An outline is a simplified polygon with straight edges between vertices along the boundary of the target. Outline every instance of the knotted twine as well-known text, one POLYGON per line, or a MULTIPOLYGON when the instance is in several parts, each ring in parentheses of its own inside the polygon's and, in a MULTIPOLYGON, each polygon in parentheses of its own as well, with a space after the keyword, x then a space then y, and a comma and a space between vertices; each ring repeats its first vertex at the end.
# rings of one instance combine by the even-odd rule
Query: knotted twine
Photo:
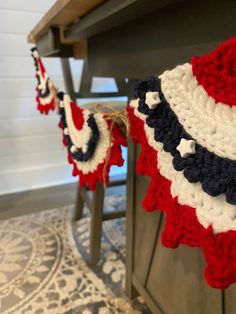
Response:
POLYGON ((121 110, 117 110, 112 107, 111 105, 105 104, 97 104, 95 108, 97 112, 103 114, 106 121, 110 121, 111 122, 109 130, 109 142, 108 151, 106 156, 104 165, 103 170, 103 183, 104 189, 106 186, 106 174, 108 163, 110 158, 112 142, 113 138, 112 137, 112 132, 116 124, 125 136, 128 138, 130 126, 128 114, 126 110, 125 109, 121 110), (110 111, 108 112, 103 109, 109 109, 110 111))

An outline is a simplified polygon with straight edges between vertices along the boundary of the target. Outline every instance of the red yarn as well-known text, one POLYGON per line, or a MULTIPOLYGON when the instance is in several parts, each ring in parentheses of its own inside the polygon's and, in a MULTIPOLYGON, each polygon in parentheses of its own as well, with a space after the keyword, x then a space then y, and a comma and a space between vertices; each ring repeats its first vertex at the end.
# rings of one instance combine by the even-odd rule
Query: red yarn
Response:
POLYGON ((76 105, 77 104, 71 101, 70 104, 72 114, 73 122, 76 128, 79 130, 82 128, 84 123, 83 110, 82 108, 76 105))
MULTIPOLYGON (((46 114, 47 115, 51 109, 53 111, 55 108, 55 100, 53 96, 52 100, 47 104, 42 104, 40 100, 39 88, 38 88, 39 86, 36 87, 37 94, 36 98, 37 104, 37 108, 42 114, 46 114)), ((44 66, 40 57, 38 57, 36 61, 36 58, 35 61, 38 67, 38 71, 40 71, 43 77, 46 73, 44 66)), ((36 78, 40 77, 39 76, 36 72, 36 78)))
POLYGON ((161 210, 165 212, 166 220, 164 230, 162 234, 162 242, 165 247, 175 248, 180 244, 185 244, 191 247, 201 247, 204 253, 207 264, 205 272, 205 278, 210 286, 215 288, 224 289, 236 281, 236 231, 229 231, 215 235, 211 226, 206 229, 199 223, 196 214, 196 210, 189 206, 179 204, 177 197, 173 198, 170 191, 171 182, 161 175, 157 167, 156 161, 158 153, 153 148, 148 145, 144 129, 144 122, 135 116, 132 108, 127 108, 131 126, 130 131, 134 142, 141 144, 142 150, 137 163, 137 171, 142 175, 146 175, 151 177, 151 182, 143 202, 143 207, 148 211, 161 210))
POLYGON ((38 65, 38 69, 42 74, 44 76, 46 72, 45 69, 45 68, 40 57, 37 58, 38 65))
POLYGON ((41 104, 40 100, 39 93, 38 94, 36 97, 37 104, 37 108, 42 114, 46 114, 47 115, 51 109, 53 111, 55 108, 55 102, 53 97, 51 101, 51 102, 45 105, 41 104))
POLYGON ((192 58, 192 70, 199 84, 203 86, 209 96, 212 96, 217 102, 221 102, 228 105, 236 105, 236 37, 233 37, 222 44, 212 52, 208 54, 204 55, 200 57, 196 56, 192 58))
MULTIPOLYGON (((106 184, 110 183, 109 182, 109 176, 110 168, 114 165, 121 167, 124 163, 124 160, 122 156, 121 146, 127 146, 127 141, 125 137, 122 133, 118 127, 114 127, 112 131, 112 145, 110 151, 110 157, 108 162, 106 166, 106 184)), ((77 168, 76 164, 73 159, 69 150, 68 151, 68 162, 73 165, 73 169, 72 174, 74 176, 79 176, 80 180, 79 181, 80 187, 87 185, 91 191, 95 191, 98 180, 99 181, 103 182, 103 169, 105 164, 105 160, 101 163, 100 163, 95 171, 85 174, 77 168)), ((63 144, 67 147, 66 139, 63 134, 62 140, 63 144)), ((63 127, 60 121, 57 127, 61 128, 63 127)), ((112 123, 108 122, 107 121, 108 129, 112 123)), ((99 150, 99 143, 97 148, 99 150)))

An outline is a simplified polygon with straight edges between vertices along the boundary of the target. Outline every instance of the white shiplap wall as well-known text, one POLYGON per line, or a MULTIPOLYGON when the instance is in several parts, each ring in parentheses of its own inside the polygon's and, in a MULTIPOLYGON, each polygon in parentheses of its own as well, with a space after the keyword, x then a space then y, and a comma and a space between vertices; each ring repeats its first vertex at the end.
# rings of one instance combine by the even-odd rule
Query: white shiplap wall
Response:
MULTIPOLYGON (((57 118, 55 114, 45 117, 40 116, 36 110, 35 99, 35 87, 36 83, 34 78, 33 63, 30 56, 29 46, 26 41, 26 35, 38 21, 47 9, 53 4, 53 0, 34 1, 30 0, 0 0, 0 41, 1 45, 0 54, 0 194, 8 193, 18 191, 65 182, 71 180, 70 170, 66 163, 65 154, 62 150, 62 146, 60 140, 60 135, 56 128, 57 122, 57 118)), ((49 70, 62 86, 62 79, 60 70, 57 66, 58 60, 51 60, 48 62, 49 70)))
MULTIPOLYGON (((0 41, 1 45, 0 54, 0 194, 8 193, 64 183, 74 180, 71 175, 71 167, 67 164, 66 153, 61 144, 61 135, 57 127, 58 118, 54 112, 47 116, 41 116, 36 109, 35 98, 35 88, 36 84, 33 63, 29 52, 30 47, 26 41, 26 36, 43 15, 54 2, 54 0, 33 1, 31 0, 0 0, 0 41)), ((55 59, 44 59, 44 63, 49 75, 54 82, 56 86, 64 90, 60 61, 55 59)), ((82 62, 73 60, 69 60, 72 64, 74 82, 78 86, 82 68, 82 62)), ((93 87, 98 90, 104 90, 104 86, 113 89, 114 85, 111 81, 98 80, 93 87)), ((118 172, 115 168, 114 173, 118 172)))

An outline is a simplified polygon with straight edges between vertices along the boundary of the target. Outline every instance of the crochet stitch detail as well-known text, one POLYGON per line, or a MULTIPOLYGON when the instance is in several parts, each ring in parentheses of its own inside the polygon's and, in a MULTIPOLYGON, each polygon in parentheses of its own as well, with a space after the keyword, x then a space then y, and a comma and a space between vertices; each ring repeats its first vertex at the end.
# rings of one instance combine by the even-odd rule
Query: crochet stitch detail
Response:
POLYGON ((192 72, 192 66, 188 64, 177 66, 177 67, 170 71, 166 71, 160 76, 161 82, 161 89, 168 103, 187 133, 203 147, 220 157, 236 160, 236 106, 231 107, 225 104, 216 102, 213 98, 209 96, 201 85, 200 86, 192 72))
MULTIPOLYGON (((109 132, 110 122, 106 121, 101 113, 92 114, 88 111, 81 108, 79 111, 75 110, 76 106, 75 103, 71 107, 71 102, 70 98, 62 93, 58 93, 58 96, 61 100, 59 113, 61 118, 60 120, 59 127, 63 129, 63 142, 68 150, 68 162, 73 165, 73 176, 80 176, 80 186, 83 187, 86 183, 93 192, 96 188, 97 181, 103 182, 104 177, 103 171, 109 146, 109 132), (78 130, 74 124, 78 114, 83 115, 83 126, 78 130), (87 149, 84 153, 83 148, 85 144, 84 139, 88 138, 87 149), (74 147, 75 152, 71 152, 71 147, 74 147), (72 138, 71 134, 72 134, 76 137, 72 138), (83 132, 83 136, 79 136, 82 134, 83 132)), ((113 165, 122 166, 124 162, 123 158, 122 158, 121 145, 125 146, 127 145, 125 137, 117 127, 114 127, 112 131, 112 145, 110 151, 110 157, 106 167, 106 177, 105 175, 106 185, 109 181, 109 177, 110 167, 113 165)))
POLYGON ((160 88, 160 82, 158 78, 150 77, 145 80, 136 84, 135 91, 136 95, 139 96, 139 103, 138 110, 146 115, 145 120, 148 126, 154 129, 154 134, 155 140, 161 142, 166 152, 170 152, 173 157, 173 165, 177 171, 184 171, 184 176, 192 183, 201 182, 203 190, 211 196, 217 196, 224 193, 228 202, 232 204, 236 204, 236 161, 223 158, 221 158, 200 145, 196 143, 196 153, 185 158, 181 157, 177 147, 182 139, 192 140, 191 136, 187 133, 185 131, 182 125, 180 124, 176 115, 171 109, 164 96, 160 88), (150 110, 146 103, 146 93, 150 91, 150 86, 153 92, 158 90, 162 102, 154 109, 150 110))
MULTIPOLYGON (((163 176, 171 181, 171 193, 173 197, 178 196, 179 203, 182 205, 188 205, 196 209, 198 221, 206 228, 212 225, 214 233, 224 232, 230 230, 236 230, 236 206, 226 202, 224 194, 218 197, 211 197, 202 190, 200 183, 190 184, 184 176, 182 171, 176 171, 173 166, 173 160, 172 156, 164 151, 163 146, 160 142, 155 141, 154 136, 154 130, 144 123, 144 130, 147 144, 156 151, 158 151, 158 164, 157 166, 163 176)), ((146 116, 138 111, 138 101, 131 101, 130 106, 134 111, 134 115, 143 122, 145 122, 146 116)), ((153 175, 151 171, 149 175, 153 175)), ((156 210, 155 207, 151 210, 156 210)), ((154 160, 153 156, 152 160, 154 160)), ((149 208, 150 210, 150 203, 149 208)))
POLYGON ((195 76, 199 84, 203 86, 207 93, 214 98, 216 102, 222 102, 227 105, 236 106, 236 37, 235 37, 228 40, 215 49, 214 51, 210 53, 200 57, 196 56, 192 58, 192 69, 195 76))
POLYGON ((236 231, 231 231, 214 234, 211 226, 205 228, 198 222, 195 209, 189 206, 179 204, 179 198, 171 196, 171 182, 161 175, 152 159, 160 155, 148 144, 144 129, 145 123, 134 115, 133 108, 128 108, 131 127, 131 135, 134 141, 141 144, 142 150, 137 163, 137 171, 142 175, 146 175, 151 177, 151 182, 143 203, 144 208, 150 211, 159 209, 165 211, 166 220, 165 227, 162 236, 162 241, 163 245, 173 248, 177 247, 181 243, 193 247, 195 246, 202 247, 207 262, 207 266, 205 270, 205 277, 210 286, 221 289, 227 288, 230 284, 236 281, 236 265, 235 261, 236 243, 235 241, 236 231))

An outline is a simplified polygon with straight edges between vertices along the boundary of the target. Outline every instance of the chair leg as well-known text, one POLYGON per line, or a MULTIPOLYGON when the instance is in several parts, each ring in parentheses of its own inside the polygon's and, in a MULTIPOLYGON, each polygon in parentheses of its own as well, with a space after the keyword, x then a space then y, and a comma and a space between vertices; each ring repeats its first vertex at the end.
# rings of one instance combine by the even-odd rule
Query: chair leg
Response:
POLYGON ((104 188, 101 182, 99 182, 93 196, 93 201, 91 211, 91 221, 90 242, 90 252, 89 250, 90 264, 92 265, 96 265, 100 257, 101 242, 102 232, 103 214, 104 196, 104 188))
POLYGON ((74 216, 75 221, 77 221, 82 218, 83 214, 84 204, 84 199, 82 195, 82 188, 78 187, 77 188, 76 200, 75 209, 75 218, 74 216))

